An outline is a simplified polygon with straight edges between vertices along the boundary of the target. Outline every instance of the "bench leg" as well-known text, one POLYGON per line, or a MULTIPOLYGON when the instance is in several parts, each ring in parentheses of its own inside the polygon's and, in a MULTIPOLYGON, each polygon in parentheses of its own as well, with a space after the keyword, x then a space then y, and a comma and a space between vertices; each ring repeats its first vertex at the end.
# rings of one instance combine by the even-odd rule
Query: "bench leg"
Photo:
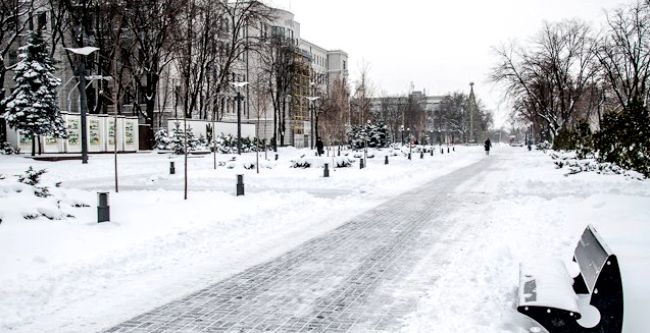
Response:
POLYGON ((600 332, 617 333, 622 332, 623 320, 623 290, 620 272, 616 256, 612 255, 602 268, 591 296, 590 304, 599 310, 601 317, 600 323, 589 332, 600 332))
POLYGON ((579 315, 568 311, 554 308, 530 306, 526 307, 518 307, 519 312, 531 318, 551 333, 583 333, 579 329, 576 320, 579 319, 579 315))

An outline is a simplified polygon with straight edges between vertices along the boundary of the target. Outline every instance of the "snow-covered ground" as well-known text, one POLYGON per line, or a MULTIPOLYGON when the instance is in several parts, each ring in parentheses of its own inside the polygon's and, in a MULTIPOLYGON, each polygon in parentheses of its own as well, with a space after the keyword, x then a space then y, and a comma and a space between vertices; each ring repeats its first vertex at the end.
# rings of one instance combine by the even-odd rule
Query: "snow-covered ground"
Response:
POLYGON ((498 147, 491 157, 499 160, 489 172, 468 182, 456 190, 468 199, 452 215, 452 219, 470 226, 458 240, 447 245, 448 266, 441 272, 441 268, 428 265, 426 257, 412 275, 413 280, 423 276, 439 276, 438 281, 425 290, 420 290, 422 299, 404 332, 526 332, 529 322, 515 310, 519 263, 546 261, 552 258, 569 262, 585 226, 592 223, 618 257, 623 281, 625 306, 624 333, 646 332, 648 328, 647 308, 650 304, 650 287, 647 282, 650 274, 650 181, 641 181, 618 175, 601 175, 594 173, 583 173, 566 177, 567 169, 555 169, 551 159, 540 152, 528 152, 521 148, 498 147), (440 300, 445 300, 442 307, 440 300))
MULTIPOLYGON (((255 154, 249 154, 231 163, 232 156, 218 155, 218 161, 234 165, 233 170, 223 166, 214 171, 212 155, 189 158, 190 190, 188 202, 183 200, 183 158, 175 157, 177 175, 169 175, 169 155, 151 154, 119 155, 121 192, 110 194, 112 223, 96 224, 96 191, 113 190, 113 155, 91 155, 90 165, 82 166, 80 161, 40 162, 17 156, 0 156, 0 172, 7 178, 0 181, 0 216, 4 221, 0 226, 0 331, 25 332, 49 331, 66 332, 91 332, 124 320, 285 252, 305 241, 335 228, 357 214, 401 192, 479 160, 482 156, 473 149, 458 148, 455 154, 428 156, 424 160, 390 156, 390 165, 383 165, 388 150, 377 152, 367 168, 359 170, 358 163, 350 168, 332 169, 330 178, 322 178, 323 168, 291 169, 289 161, 311 153, 306 150, 285 149, 280 152, 280 160, 262 163, 273 168, 260 168, 260 174, 243 168, 244 161, 255 161, 255 154), (42 183, 49 186, 53 197, 38 200, 28 189, 16 194, 16 174, 22 174, 31 164, 35 169, 47 168, 42 183), (57 207, 75 217, 53 222, 43 217, 27 222, 22 215, 56 211, 57 207), (234 197, 237 174, 245 174, 246 197, 234 197), (85 209, 71 206, 80 203, 91 205, 85 209), (53 185, 62 181, 60 189, 53 185)), ((321 162, 331 162, 332 158, 323 158, 321 162)))
MULTIPOLYGON (((223 167, 213 170, 212 156, 190 158, 190 200, 183 201, 182 158, 174 158, 178 174, 169 176, 169 156, 152 153, 119 156, 121 192, 110 196, 112 223, 96 224, 96 192, 113 190, 113 155, 92 155, 89 166, 76 161, 49 163, 13 156, 0 156, 0 173, 7 178, 0 181, 0 315, 0 332, 91 332, 105 328, 281 254, 346 222, 349 218, 407 190, 485 158, 494 158, 491 170, 469 180, 457 190, 463 200, 449 218, 469 225, 447 243, 445 268, 426 264, 434 258, 423 258, 410 279, 438 275, 438 280, 423 289, 421 284, 405 284, 403 292, 419 295, 418 310, 408 317, 404 332, 524 332, 524 320, 514 309, 519 262, 543 256, 569 260, 585 224, 593 223, 619 258, 625 291, 625 333, 645 331, 644 309, 650 304, 650 289, 645 282, 650 272, 650 183, 616 175, 580 174, 567 177, 554 167, 552 160, 542 153, 498 145, 491 157, 485 157, 479 147, 456 147, 458 152, 409 161, 402 157, 391 157, 389 166, 382 165, 386 151, 376 152, 367 169, 352 168, 331 170, 331 178, 322 178, 322 168, 290 169, 289 161, 309 151, 289 149, 280 152, 280 160, 264 162, 259 175, 242 167, 244 161, 254 161, 254 153, 233 162, 234 170, 223 167), (54 196, 37 200, 25 186, 16 185, 15 176, 31 166, 49 170, 42 178, 54 196), (51 221, 43 217, 27 221, 21 216, 61 211, 64 219, 51 221), (234 197, 236 174, 245 174, 246 197, 234 197), (92 207, 71 207, 84 202, 92 207)), ((230 156, 219 155, 219 160, 230 164, 230 156)))

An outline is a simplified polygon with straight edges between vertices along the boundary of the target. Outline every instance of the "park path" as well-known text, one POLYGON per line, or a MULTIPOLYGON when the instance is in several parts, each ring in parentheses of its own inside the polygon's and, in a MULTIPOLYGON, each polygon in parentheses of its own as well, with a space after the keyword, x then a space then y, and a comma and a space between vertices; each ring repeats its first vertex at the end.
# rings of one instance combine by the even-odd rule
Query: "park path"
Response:
POLYGON ((441 177, 396 197, 356 217, 333 231, 316 238, 273 260, 251 268, 179 300, 167 304, 106 330, 112 332, 150 333, 157 332, 398 332, 403 324, 402 320, 416 309, 418 299, 402 293, 403 286, 414 283, 435 283, 436 277, 414 281, 405 280, 424 256, 439 253, 440 266, 444 264, 445 243, 452 243, 468 226, 445 218, 463 198, 463 194, 453 192, 459 185, 471 179, 475 181, 485 176, 486 170, 495 159, 490 157, 441 177))

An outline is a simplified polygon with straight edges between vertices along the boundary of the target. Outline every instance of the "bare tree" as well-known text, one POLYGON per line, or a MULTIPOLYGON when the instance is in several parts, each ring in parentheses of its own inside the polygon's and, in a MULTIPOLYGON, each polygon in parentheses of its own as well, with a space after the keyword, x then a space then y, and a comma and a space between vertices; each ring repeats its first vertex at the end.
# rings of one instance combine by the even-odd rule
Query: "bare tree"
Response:
POLYGON ((349 102, 350 92, 347 82, 344 78, 335 80, 330 87, 329 95, 325 99, 322 105, 322 112, 319 117, 319 136, 327 145, 340 144, 346 143, 346 126, 349 122, 349 102))
POLYGON ((649 96, 650 62, 650 1, 637 1, 631 5, 617 9, 608 14, 607 19, 608 31, 599 41, 595 54, 602 67, 603 75, 616 98, 621 109, 635 101, 647 105, 649 96))
POLYGON ((388 127, 390 139, 393 143, 402 140, 400 130, 401 132, 401 127, 404 123, 404 116, 407 105, 407 98, 404 96, 385 96, 378 99, 378 105, 375 109, 376 111, 372 116, 373 120, 383 122, 388 127))
POLYGON ((370 66, 367 62, 363 61, 361 65, 360 73, 351 102, 351 125, 365 125, 370 118, 371 114, 372 100, 373 91, 372 84, 369 79, 370 66))
POLYGON ((216 62, 217 73, 211 91, 212 94, 219 96, 227 89, 229 82, 233 81, 233 72, 245 62, 245 58, 248 52, 257 52, 261 49, 263 41, 262 36, 257 36, 250 33, 250 30, 254 28, 261 29, 263 25, 272 18, 271 8, 256 0, 236 0, 232 1, 218 1, 214 2, 214 10, 220 14, 226 25, 227 35, 220 48, 219 56, 216 62))
POLYGON ((525 49, 514 45, 495 49, 500 63, 492 69, 491 80, 505 85, 508 97, 512 99, 520 112, 525 112, 534 117, 542 120, 545 124, 551 139, 563 128, 570 123, 579 101, 583 96, 599 69, 594 54, 594 45, 589 26, 581 22, 571 20, 558 23, 546 23, 531 45, 525 49))
MULTIPOLYGON (((286 131, 286 127, 288 96, 292 96, 291 105, 294 106, 294 111, 298 109, 302 110, 306 109, 306 101, 299 99, 303 96, 306 96, 306 92, 292 91, 294 78, 301 71, 308 76, 308 68, 306 64, 299 61, 299 57, 302 57, 293 42, 283 35, 272 35, 268 39, 259 53, 262 65, 262 71, 267 79, 273 107, 273 137, 271 143, 275 151, 279 139, 280 145, 284 145, 284 139, 286 131)), ((294 117, 295 121, 305 120, 304 114, 298 117, 294 117)))
POLYGON ((130 32, 128 37, 133 39, 135 45, 128 54, 130 63, 133 68, 132 74, 134 81, 139 83, 137 88, 144 98, 145 109, 142 111, 138 99, 133 102, 134 110, 139 113, 152 128, 155 124, 155 105, 161 73, 174 58, 175 35, 177 36, 178 21, 183 10, 183 1, 175 0, 134 0, 126 2, 126 26, 130 32))

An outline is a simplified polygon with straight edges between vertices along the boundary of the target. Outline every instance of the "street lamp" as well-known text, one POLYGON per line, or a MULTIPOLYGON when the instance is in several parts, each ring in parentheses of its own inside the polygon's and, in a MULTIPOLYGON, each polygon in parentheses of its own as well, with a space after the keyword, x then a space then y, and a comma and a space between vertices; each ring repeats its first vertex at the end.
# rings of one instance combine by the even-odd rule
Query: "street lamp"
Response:
MULTIPOLYGON (((285 102, 288 106, 288 111, 287 113, 290 120, 290 141, 291 145, 295 146, 295 133, 294 128, 295 130, 294 118, 296 118, 292 116, 293 111, 291 103, 292 98, 292 94, 286 94, 285 98, 285 102)), ((286 133, 286 128, 284 128, 282 133, 284 138, 285 131, 286 133)))
POLYGON ((411 137, 410 128, 407 128, 408 144, 409 148, 409 152, 408 159, 411 160, 411 156, 412 150, 411 152, 412 147, 411 142, 411 137))
MULTIPOLYGON (((85 58, 78 57, 80 58, 77 73, 79 78, 80 106, 81 130, 81 140, 82 160, 82 164, 87 164, 88 162, 87 128, 86 109, 87 105, 85 87, 86 89, 85 70, 85 58)), ((83 47, 81 48, 66 48, 67 51, 85 57, 100 49, 99 48, 93 47, 83 47)))
POLYGON ((241 155, 241 102, 244 98, 241 93, 244 87, 248 85, 248 82, 232 82, 230 83, 237 92, 237 96, 235 97, 237 101, 237 149, 238 155, 241 155))
POLYGON ((310 114, 310 118, 311 134, 310 132, 311 139, 310 146, 313 151, 314 145, 314 111, 313 102, 314 102, 320 98, 321 97, 315 96, 308 96, 310 97, 305 97, 307 98, 309 102, 310 114))

